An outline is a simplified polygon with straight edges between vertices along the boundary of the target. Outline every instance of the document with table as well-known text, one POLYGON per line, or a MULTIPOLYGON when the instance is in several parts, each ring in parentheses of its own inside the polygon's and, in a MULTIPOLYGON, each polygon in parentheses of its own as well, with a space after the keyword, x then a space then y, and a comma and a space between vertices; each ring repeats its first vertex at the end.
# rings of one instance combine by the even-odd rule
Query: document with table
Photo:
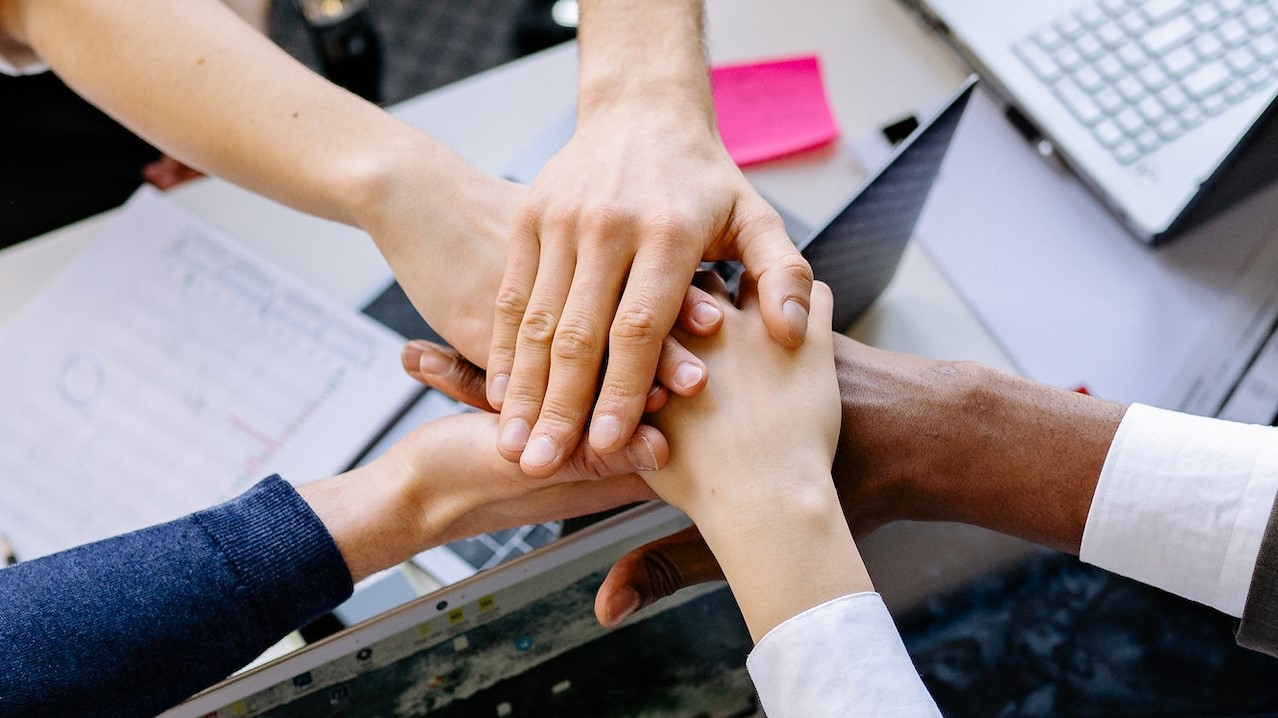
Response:
POLYGON ((0 333, 0 530, 9 536, 21 558, 28 559, 170 519, 226 500, 272 472, 299 483, 339 473, 420 387, 403 374, 399 359, 400 338, 379 324, 320 295, 214 231, 154 192, 143 191, 101 232, 89 249, 0 333))

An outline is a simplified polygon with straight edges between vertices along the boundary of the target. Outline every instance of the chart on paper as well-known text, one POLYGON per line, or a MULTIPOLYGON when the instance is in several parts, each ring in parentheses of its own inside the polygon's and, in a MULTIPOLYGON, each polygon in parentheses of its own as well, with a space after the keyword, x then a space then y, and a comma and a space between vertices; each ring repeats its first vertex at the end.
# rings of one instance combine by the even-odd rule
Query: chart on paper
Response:
POLYGON ((321 297, 153 195, 140 194, 80 258, 0 336, 0 530, 8 534, 24 559, 177 517, 225 500, 273 472, 299 483, 339 472, 416 390, 398 367, 399 338, 366 318, 321 297))

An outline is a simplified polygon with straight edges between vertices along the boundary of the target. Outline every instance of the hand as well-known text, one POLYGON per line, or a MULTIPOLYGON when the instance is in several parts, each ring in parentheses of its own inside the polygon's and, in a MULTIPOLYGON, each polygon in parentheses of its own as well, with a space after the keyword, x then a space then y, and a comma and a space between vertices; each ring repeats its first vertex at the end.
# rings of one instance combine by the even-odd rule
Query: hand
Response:
POLYGON ((144 166, 142 174, 144 180, 161 190, 167 190, 189 181, 203 176, 203 173, 167 155, 161 155, 158 159, 144 166))
MULTIPOLYGON (((622 446, 638 423, 666 336, 675 323, 686 288, 702 259, 740 259, 759 285, 761 311, 770 335, 785 348, 800 344, 806 331, 812 277, 810 268, 789 239, 778 215, 751 187, 726 154, 710 122, 661 121, 649 107, 641 111, 609 109, 582 117, 574 137, 537 177, 517 216, 496 313, 488 369, 488 400, 502 411, 501 453, 534 477, 554 472, 577 443, 590 417, 589 443, 604 454, 622 446), (606 349, 608 357, 601 388, 597 382, 606 349)), ((689 397, 701 389, 704 371, 690 362, 684 382, 666 383, 675 393, 689 397)))
POLYGON ((490 414, 466 414, 442 418, 423 425, 373 462, 334 478, 303 485, 298 489, 331 533, 355 581, 401 562, 430 547, 495 530, 588 514, 656 497, 634 471, 638 468, 629 456, 647 453, 647 465, 663 465, 669 451, 658 431, 642 426, 632 440, 636 450, 602 457, 582 446, 550 482, 531 482, 493 451, 498 417, 490 414))
MULTIPOLYGON (((835 358, 842 398, 842 428, 833 473, 844 514, 855 537, 895 520, 959 521, 1000 531, 1076 554, 1100 470, 1125 409, 1123 405, 1049 387, 969 362, 945 362, 880 350, 835 334, 835 358)), ((697 530, 689 530, 637 549, 618 560, 600 590, 596 611, 604 625, 614 625, 634 611, 689 585, 722 578, 722 570, 697 530)))

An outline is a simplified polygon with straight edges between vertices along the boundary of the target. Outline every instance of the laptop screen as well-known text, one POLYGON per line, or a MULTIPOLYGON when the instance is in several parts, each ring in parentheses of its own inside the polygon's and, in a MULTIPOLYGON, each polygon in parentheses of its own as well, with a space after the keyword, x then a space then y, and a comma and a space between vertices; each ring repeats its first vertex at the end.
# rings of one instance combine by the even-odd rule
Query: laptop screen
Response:
POLYGON ((600 628, 593 615, 594 595, 612 563, 628 549, 686 526, 686 519, 667 507, 648 506, 592 527, 551 547, 372 620, 207 692, 170 714, 195 716, 344 717, 405 716, 651 716, 724 718, 759 714, 756 695, 744 665, 752 642, 729 590, 721 582, 690 590, 637 614, 616 630, 600 628))

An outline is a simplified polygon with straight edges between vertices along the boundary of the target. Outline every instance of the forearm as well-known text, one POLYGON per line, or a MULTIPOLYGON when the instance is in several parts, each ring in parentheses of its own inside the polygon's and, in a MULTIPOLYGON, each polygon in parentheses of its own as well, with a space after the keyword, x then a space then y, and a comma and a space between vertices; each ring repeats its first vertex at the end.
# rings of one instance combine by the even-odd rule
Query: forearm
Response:
POLYGON ((658 111, 671 111, 685 120, 696 120, 695 129, 717 133, 703 37, 703 0, 584 0, 581 4, 579 117, 589 118, 596 113, 609 111, 617 106, 642 105, 647 115, 658 111))
POLYGON ((0 714, 32 716, 100 715, 105 716, 154 715, 239 669, 289 632, 339 604, 351 592, 351 581, 341 557, 319 521, 286 483, 276 478, 258 485, 237 499, 189 517, 0 570, 0 684, 0 714))
POLYGON ((893 519, 942 520, 975 524, 1077 554, 1100 472, 1126 406, 1042 385, 975 364, 937 362, 881 352, 836 336, 836 353, 844 411, 841 442, 835 473, 851 524, 868 528, 893 519))
POLYGON ((414 164, 442 178, 464 163, 455 154, 372 105, 332 85, 287 56, 220 3, 215 1, 98 3, 87 0, 8 0, 3 7, 4 30, 31 47, 77 92, 174 157, 298 209, 349 224, 364 226, 387 192, 414 164))
POLYGON ((763 494, 756 502, 722 491, 720 497, 706 496, 690 513, 719 562, 756 643, 774 627, 808 609, 849 594, 874 590, 837 503, 837 498, 826 472, 818 467, 809 471, 795 466, 795 471, 806 471, 811 477, 768 477, 769 481, 789 487, 782 502, 763 494))

